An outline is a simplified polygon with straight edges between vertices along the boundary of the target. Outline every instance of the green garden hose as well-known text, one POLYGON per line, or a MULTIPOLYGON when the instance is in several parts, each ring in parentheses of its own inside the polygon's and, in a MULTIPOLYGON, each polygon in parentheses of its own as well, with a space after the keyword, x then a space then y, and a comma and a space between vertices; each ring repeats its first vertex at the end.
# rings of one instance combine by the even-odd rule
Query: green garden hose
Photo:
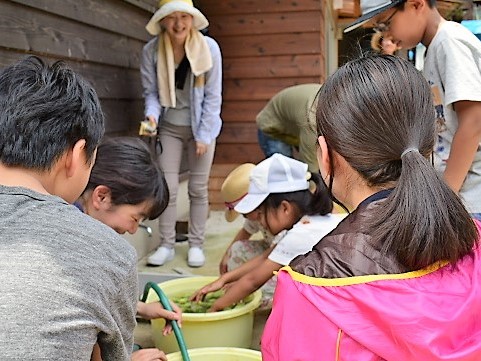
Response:
MULTIPOLYGON (((159 298, 160 302, 164 308, 169 311, 173 311, 168 298, 167 297, 157 284, 152 282, 148 282, 145 286, 143 295, 142 302, 146 301, 150 288, 151 288, 155 291, 159 298)), ((176 320, 171 320, 172 327, 182 356, 183 361, 190 361, 190 357, 189 357, 186 345, 182 333, 178 324, 176 320)))

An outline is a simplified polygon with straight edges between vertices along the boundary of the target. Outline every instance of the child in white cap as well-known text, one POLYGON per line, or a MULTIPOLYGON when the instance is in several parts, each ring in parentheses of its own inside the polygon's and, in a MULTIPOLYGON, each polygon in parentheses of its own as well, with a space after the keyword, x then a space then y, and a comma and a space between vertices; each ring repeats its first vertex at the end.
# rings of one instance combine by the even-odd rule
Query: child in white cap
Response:
POLYGON ((155 37, 144 46, 141 61, 141 75, 145 105, 145 119, 158 129, 159 149, 159 160, 169 188, 170 196, 168 207, 159 218, 160 247, 147 259, 150 265, 159 266, 173 259, 174 255, 177 193, 179 181, 179 172, 184 151, 187 159, 189 175, 188 190, 190 204, 189 217, 189 247, 187 263, 192 267, 202 267, 205 262, 203 247, 208 209, 208 181, 215 149, 216 139, 220 132, 222 122, 220 117, 222 85, 222 65, 220 49, 216 41, 200 32, 208 26, 208 21, 202 13, 194 7, 191 0, 161 0, 157 11, 146 26, 147 31, 155 37))
POLYGON ((272 234, 277 236, 273 245, 262 254, 252 259, 236 269, 223 274, 220 278, 199 290, 193 295, 192 299, 201 300, 207 293, 215 291, 235 281, 227 290, 225 294, 214 303, 209 311, 218 311, 238 302, 259 288, 273 277, 273 272, 278 270, 297 256, 308 252, 324 236, 334 229, 343 217, 338 215, 331 215, 333 204, 319 174, 311 174, 307 172, 307 164, 279 154, 275 154, 261 162, 251 170, 248 194, 240 200, 234 209, 241 214, 247 214, 258 211, 260 224, 272 234), (316 185, 315 191, 311 192, 309 188, 309 179, 316 185))
MULTIPOLYGON (((262 225, 259 220, 260 213, 256 210, 243 215, 244 221, 242 228, 237 232, 232 241, 227 248, 219 264, 219 273, 222 275, 239 267, 250 260, 262 254, 273 245, 274 236, 266 229, 262 225), (258 234, 262 235, 259 240, 258 234)), ((224 181, 221 187, 221 195, 224 201, 226 207, 225 214, 225 219, 229 222, 234 222, 240 214, 233 208, 248 194, 250 173, 255 166, 253 163, 244 163, 231 171, 224 181)), ((263 296, 260 308, 270 308, 270 304, 274 293, 276 283, 273 277, 261 287, 263 296)))
MULTIPOLYGON (((259 212, 254 211, 243 215, 245 219, 242 227, 237 233, 225 252, 219 265, 219 271, 221 275, 238 267, 252 258, 264 252, 271 244, 274 238, 260 223, 258 219, 259 212), (252 239, 252 236, 258 233, 262 233, 262 239, 252 239)), ((234 222, 240 214, 233 208, 248 194, 249 184, 249 177, 251 172, 255 165, 251 163, 244 163, 231 171, 224 181, 221 187, 221 195, 226 207, 225 214, 225 219, 229 222, 234 222)))

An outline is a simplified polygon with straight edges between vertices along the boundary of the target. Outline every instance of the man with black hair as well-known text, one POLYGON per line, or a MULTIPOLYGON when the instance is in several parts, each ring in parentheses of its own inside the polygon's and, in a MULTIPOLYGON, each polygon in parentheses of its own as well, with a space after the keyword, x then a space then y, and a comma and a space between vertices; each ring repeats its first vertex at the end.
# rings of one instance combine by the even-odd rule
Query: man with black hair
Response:
POLYGON ((90 360, 94 344, 99 343, 104 360, 128 360, 132 351, 137 295, 136 251, 112 229, 83 214, 70 203, 76 200, 86 186, 95 158, 97 146, 104 133, 104 119, 97 95, 91 86, 77 74, 58 62, 49 66, 37 57, 29 57, 0 71, 0 214, 0 320, 0 359, 90 360))

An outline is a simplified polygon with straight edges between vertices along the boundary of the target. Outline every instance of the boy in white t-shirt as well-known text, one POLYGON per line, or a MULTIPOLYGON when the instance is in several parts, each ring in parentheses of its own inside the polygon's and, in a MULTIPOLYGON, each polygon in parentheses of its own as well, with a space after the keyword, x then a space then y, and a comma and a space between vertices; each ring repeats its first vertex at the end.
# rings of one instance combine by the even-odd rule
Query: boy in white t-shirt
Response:
POLYGON ((375 29, 392 38, 397 45, 405 49, 413 48, 420 42, 427 48, 423 72, 431 87, 438 124, 438 132, 437 143, 434 150, 436 168, 444 173, 445 181, 462 199, 469 212, 477 219, 481 219, 481 47, 481 43, 470 31, 460 24, 445 20, 439 13, 435 6, 435 0, 361 0, 362 16, 354 23, 346 28, 345 33, 371 20, 375 22, 375 29))
POLYGON ((248 193, 235 205, 234 210, 242 214, 248 214, 252 212, 258 212, 258 218, 263 228, 276 236, 272 245, 261 254, 232 271, 223 274, 220 278, 199 290, 191 298, 199 301, 208 293, 218 290, 231 283, 225 294, 214 303, 209 311, 218 311, 238 302, 262 286, 273 277, 273 273, 289 263, 294 258, 311 250, 318 241, 336 227, 344 216, 338 215, 331 215, 333 204, 319 174, 311 174, 307 172, 307 164, 279 154, 275 154, 254 167, 250 173, 248 193), (313 193, 309 188, 309 180, 315 183, 316 188, 313 193))

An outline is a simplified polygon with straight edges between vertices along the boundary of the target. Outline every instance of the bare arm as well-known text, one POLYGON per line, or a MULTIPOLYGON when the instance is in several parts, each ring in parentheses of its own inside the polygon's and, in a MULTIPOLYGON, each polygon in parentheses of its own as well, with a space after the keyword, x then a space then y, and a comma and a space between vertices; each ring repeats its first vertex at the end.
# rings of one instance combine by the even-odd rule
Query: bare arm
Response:
POLYGON ((246 274, 242 277, 226 291, 225 295, 220 298, 216 301, 214 303, 209 311, 218 311, 238 302, 257 290, 269 280, 273 276, 273 272, 278 270, 283 266, 266 258, 260 265, 246 274))
POLYGON ((167 320, 173 320, 180 321, 182 318, 182 313, 179 307, 174 303, 170 302, 173 311, 169 311, 165 310, 163 306, 158 302, 147 303, 139 301, 137 303, 137 316, 142 318, 148 320, 159 318, 163 318, 167 320))
POLYGON ((221 276, 221 279, 225 282, 223 283, 228 283, 239 280, 242 276, 256 269, 263 264, 263 263, 267 258, 274 247, 270 247, 261 254, 253 258, 239 267, 221 276))
POLYGON ((167 361, 167 357, 166 357, 165 353, 155 348, 151 348, 147 349, 143 349, 133 352, 132 356, 131 361, 167 361))
POLYGON ((454 136, 449 157, 444 174, 444 178, 446 182, 457 194, 460 190, 473 161, 475 155, 481 138, 481 102, 461 101, 454 104, 458 119, 458 128, 454 136))
POLYGON ((273 248, 271 247, 262 253, 261 255, 257 256, 245 263, 241 266, 231 271, 224 274, 216 280, 203 287, 195 292, 190 298, 192 300, 199 301, 203 299, 205 295, 211 292, 214 292, 223 288, 227 284, 238 280, 246 274, 260 267, 267 258, 273 248))
POLYGON ((91 357, 91 361, 102 361, 101 352, 100 348, 98 344, 99 343, 96 343, 93 348, 92 356, 91 357))

